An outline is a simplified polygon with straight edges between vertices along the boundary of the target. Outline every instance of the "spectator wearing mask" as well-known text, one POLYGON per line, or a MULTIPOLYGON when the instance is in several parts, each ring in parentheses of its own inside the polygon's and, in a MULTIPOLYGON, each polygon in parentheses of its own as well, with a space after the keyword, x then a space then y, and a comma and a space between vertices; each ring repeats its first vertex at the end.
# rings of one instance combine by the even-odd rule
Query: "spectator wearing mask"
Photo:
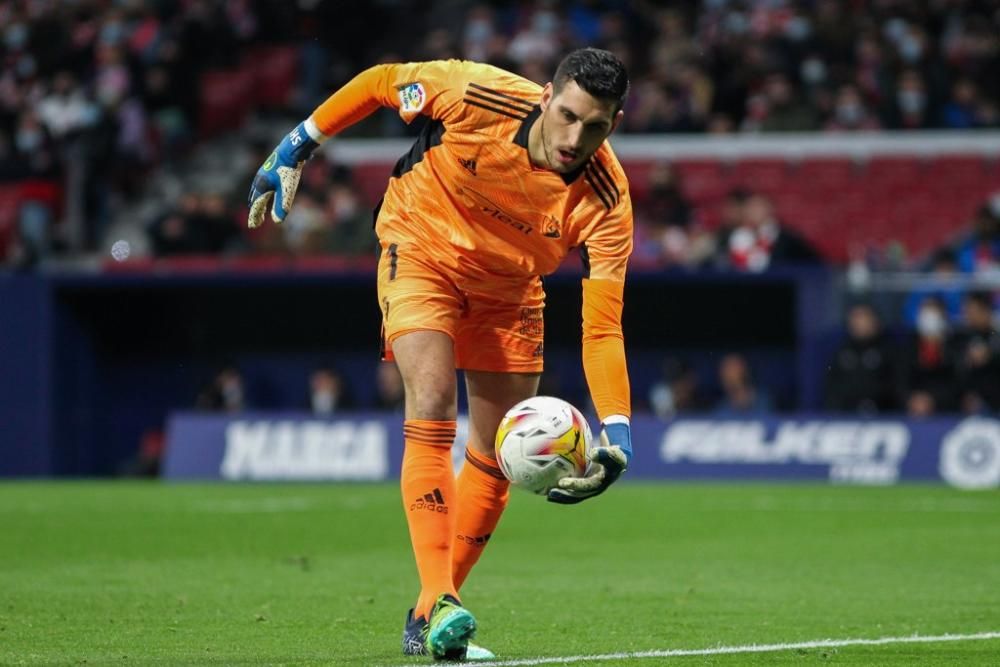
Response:
POLYGON ((957 390, 954 351, 948 339, 949 327, 946 305, 942 298, 935 296, 926 296, 920 303, 916 318, 915 335, 905 350, 900 368, 901 401, 909 415, 923 417, 954 410, 957 406, 956 399, 957 390))
POLYGON ((927 86, 921 74, 916 70, 908 69, 901 74, 897 81, 897 86, 893 105, 889 110, 887 126, 893 129, 925 129, 933 126, 933 116, 929 103, 927 86))
POLYGON ((896 371, 892 346, 883 333, 878 315, 870 304, 854 304, 849 310, 847 316, 847 337, 834 356, 827 373, 826 384, 826 408, 834 411, 867 414, 889 411, 895 408, 895 385, 896 371))
POLYGON ((877 118, 867 107, 861 93, 855 85, 850 84, 839 87, 832 116, 825 125, 826 131, 870 131, 880 129, 880 124, 877 118))
POLYGON ((313 414, 319 416, 330 416, 336 413, 353 407, 353 402, 345 381, 342 375, 336 370, 332 368, 321 368, 316 370, 311 374, 309 383, 310 395, 310 409, 313 414))
POLYGON ((196 405, 199 409, 216 412, 236 413, 241 412, 246 408, 245 395, 245 383, 242 373, 234 366, 223 367, 202 390, 198 396, 196 405))
POLYGON ((955 338, 957 367, 960 389, 960 407, 967 415, 1000 410, 1000 337, 993 319, 992 295, 987 292, 973 292, 966 296, 963 303, 963 326, 955 338))
POLYGON ((917 326, 918 313, 927 298, 934 297, 941 301, 945 306, 946 320, 950 322, 959 320, 961 313, 963 293, 960 287, 953 283, 959 274, 955 253, 951 249, 944 248, 935 252, 931 260, 929 276, 940 283, 935 285, 915 289, 908 298, 905 307, 905 321, 910 326, 917 326))

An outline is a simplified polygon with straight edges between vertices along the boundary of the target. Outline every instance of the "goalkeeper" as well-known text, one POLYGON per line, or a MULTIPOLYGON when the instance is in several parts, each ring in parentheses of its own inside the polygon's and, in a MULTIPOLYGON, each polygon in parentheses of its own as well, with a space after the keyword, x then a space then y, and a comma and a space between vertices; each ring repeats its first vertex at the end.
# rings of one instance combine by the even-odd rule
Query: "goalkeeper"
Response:
POLYGON ((406 123, 423 114, 429 119, 412 148, 396 164, 376 216, 375 230, 381 246, 376 282, 383 321, 383 359, 397 361, 405 387, 404 453, 401 478, 402 499, 422 588, 404 628, 404 654, 430 654, 436 659, 489 659, 493 654, 468 642, 477 629, 474 617, 459 601, 458 591, 491 537, 508 500, 508 484, 495 461, 494 436, 503 414, 516 403, 536 394, 543 363, 543 289, 540 276, 554 272, 572 249, 580 252, 584 266, 582 355, 589 390, 602 423, 601 444, 591 450, 592 465, 587 477, 563 479, 547 496, 551 502, 571 504, 600 495, 626 470, 632 453, 629 424, 630 397, 621 324, 626 266, 632 247, 632 211, 625 174, 606 139, 621 121, 629 83, 624 66, 610 52, 588 48, 569 53, 545 87, 491 66, 457 60, 379 65, 364 71, 336 92, 284 138, 257 173, 249 197, 249 226, 261 226, 269 209, 274 222, 282 222, 292 204, 304 162, 321 143, 381 107, 394 107, 406 123), (456 433, 456 369, 465 369, 470 431, 465 464, 456 480, 449 453, 456 433))

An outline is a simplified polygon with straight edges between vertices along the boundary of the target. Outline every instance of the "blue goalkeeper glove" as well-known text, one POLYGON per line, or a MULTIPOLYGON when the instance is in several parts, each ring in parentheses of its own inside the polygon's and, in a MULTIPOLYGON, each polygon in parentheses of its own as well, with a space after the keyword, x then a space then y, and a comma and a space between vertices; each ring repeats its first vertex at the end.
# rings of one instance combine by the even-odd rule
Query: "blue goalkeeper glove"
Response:
POLYGON ((632 457, 630 426, 627 422, 604 423, 600 436, 600 445, 591 449, 588 456, 591 462, 591 474, 586 477, 568 477, 559 481, 558 487, 550 490, 547 497, 549 501, 562 504, 574 504, 601 494, 625 472, 632 457))
POLYGON ((250 208, 248 222, 249 228, 256 228, 264 222, 268 206, 273 197, 272 218, 277 223, 282 222, 290 209, 299 183, 303 166, 319 145, 310 135, 306 128, 307 119, 284 137, 257 172, 250 190, 248 201, 250 208))

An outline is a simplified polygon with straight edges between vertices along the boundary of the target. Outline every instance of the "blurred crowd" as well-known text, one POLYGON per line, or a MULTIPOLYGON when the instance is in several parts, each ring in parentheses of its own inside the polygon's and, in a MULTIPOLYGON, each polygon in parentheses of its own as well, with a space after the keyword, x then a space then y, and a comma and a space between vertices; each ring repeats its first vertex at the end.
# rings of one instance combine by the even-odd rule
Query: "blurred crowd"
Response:
MULTIPOLYGON (((866 416, 903 413, 917 418, 946 414, 984 415, 1000 413, 1000 339, 991 292, 971 291, 960 296, 958 316, 949 314, 949 304, 938 294, 927 294, 917 300, 916 323, 912 328, 886 326, 876 305, 862 300, 849 306, 845 319, 845 334, 827 361, 823 391, 823 408, 828 412, 866 416)), ((768 383, 756 379, 751 360, 744 354, 733 352, 722 355, 714 368, 701 368, 681 357, 669 357, 665 363, 662 378, 651 386, 644 406, 662 418, 708 413, 718 416, 756 417, 794 408, 795 404, 781 405, 768 383)))
MULTIPOLYGON (((359 3, 346 13, 332 0, 73 0, 4 0, 0 2, 0 184, 50 183, 56 187, 21 187, 8 194, 0 224, 0 256, 27 265, 41 255, 94 251, 116 212, 143 195, 144 184, 165 166, 176 165, 219 131, 205 126, 203 75, 210 71, 238 67, 250 51, 269 44, 286 44, 295 51, 294 82, 278 123, 298 119, 359 70, 375 62, 457 57, 495 63, 541 83, 547 81, 562 53, 583 44, 612 49, 629 67, 633 83, 622 132, 747 132, 1000 127, 1000 0, 950 0, 842 2, 838 0, 706 0, 668 5, 647 0, 480 2, 420 0, 403 5, 394 0, 359 3)), ((274 251, 307 253, 355 249, 354 230, 321 219, 335 209, 341 221, 356 204, 342 191, 334 203, 326 190, 344 184, 344 178, 331 175, 298 202, 303 209, 285 237, 247 240, 231 229, 191 230, 191 218, 224 216, 237 227, 246 182, 235 191, 199 191, 197 207, 188 197, 142 222, 156 254, 274 251)), ((382 136, 412 133, 387 111, 360 124, 352 133, 382 136)), ((754 266, 761 256, 749 235, 735 234, 731 246, 750 245, 731 259, 754 266)), ((768 204, 751 195, 747 207, 759 220, 768 204)))
POLYGON ((233 64, 243 46, 265 37, 258 27, 262 17, 250 2, 116 1, 8 0, 0 3, 0 61, 0 184, 50 180, 59 187, 40 196, 22 188, 20 206, 30 208, 34 217, 21 253, 78 252, 94 248, 113 213, 125 200, 141 196, 144 178, 160 166, 182 156, 198 140, 199 78, 208 69, 233 64))
MULTIPOLYGON (((332 365, 317 367, 311 371, 302 388, 302 400, 283 407, 308 412, 318 417, 327 417, 341 412, 359 409, 380 410, 393 412, 402 411, 404 394, 402 378, 394 362, 383 362, 374 367, 374 380, 363 385, 370 390, 369 395, 361 396, 344 373, 332 365)), ((197 409, 210 412, 239 413, 256 407, 252 394, 247 387, 247 380, 237 364, 224 364, 199 391, 195 403, 197 409)))

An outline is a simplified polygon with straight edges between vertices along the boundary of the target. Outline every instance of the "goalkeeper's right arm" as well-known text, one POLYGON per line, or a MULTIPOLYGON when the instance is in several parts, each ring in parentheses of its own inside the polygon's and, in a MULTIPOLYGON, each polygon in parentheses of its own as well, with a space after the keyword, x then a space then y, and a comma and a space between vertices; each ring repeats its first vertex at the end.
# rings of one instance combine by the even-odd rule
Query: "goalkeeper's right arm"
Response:
POLYGON ((382 64, 367 69, 356 76, 316 108, 310 117, 286 135, 257 172, 248 197, 250 209, 248 224, 252 229, 263 223, 269 203, 273 199, 271 210, 274 221, 279 223, 285 218, 295 196, 304 163, 318 146, 331 137, 361 120, 382 106, 396 108, 407 123, 420 113, 440 118, 447 110, 445 91, 461 87, 463 63, 456 61, 433 61, 424 63, 382 64))

